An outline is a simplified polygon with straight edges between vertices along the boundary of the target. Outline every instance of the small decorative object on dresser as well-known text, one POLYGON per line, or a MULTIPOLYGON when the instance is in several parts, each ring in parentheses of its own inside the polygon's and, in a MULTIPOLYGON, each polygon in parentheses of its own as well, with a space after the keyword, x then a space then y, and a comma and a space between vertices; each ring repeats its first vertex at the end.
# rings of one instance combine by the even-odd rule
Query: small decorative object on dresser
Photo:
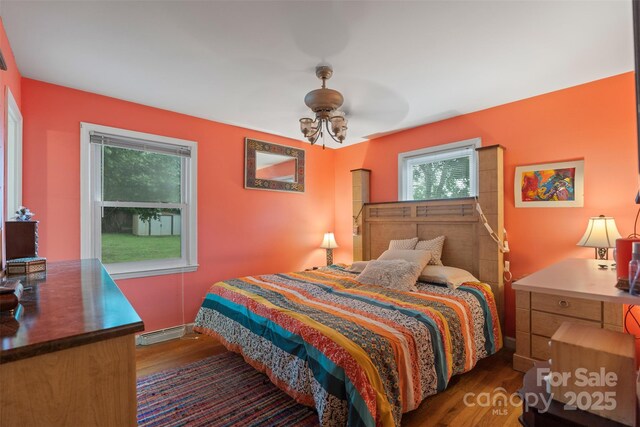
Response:
POLYGON ((32 221, 33 213, 27 208, 21 206, 14 217, 15 221, 6 221, 5 226, 6 232, 5 236, 6 240, 6 259, 9 260, 19 258, 38 257, 38 221, 32 221))
POLYGON ((628 270, 629 263, 632 257, 632 248, 634 242, 640 242, 640 238, 636 237, 628 237, 626 238, 620 238, 616 240, 616 247, 615 252, 617 279, 618 279, 616 287, 623 290, 629 290, 629 268, 628 270))
POLYGON ((23 291, 22 283, 18 280, 8 280, 4 279, 0 284, 0 337, 4 338, 14 336, 20 328, 20 324, 19 320, 23 311, 20 301, 23 291))
POLYGON ((42 273, 46 271, 46 258, 38 257, 26 257, 24 258, 19 258, 15 259, 7 260, 6 264, 7 266, 7 275, 30 275, 36 273, 42 273))
POLYGON ((6 312, 10 312, 14 310, 18 306, 19 302, 18 295, 16 295, 15 289, 8 287, 4 286, 0 286, 0 315, 6 312))
POLYGON ((32 213, 27 207, 21 206, 20 207, 16 212, 15 218, 13 218, 17 221, 30 221, 31 219, 34 215, 33 211, 32 213))
POLYGON ((333 232, 328 232, 324 234, 323 242, 320 247, 326 249, 326 259, 327 265, 333 265, 333 249, 338 247, 333 232))

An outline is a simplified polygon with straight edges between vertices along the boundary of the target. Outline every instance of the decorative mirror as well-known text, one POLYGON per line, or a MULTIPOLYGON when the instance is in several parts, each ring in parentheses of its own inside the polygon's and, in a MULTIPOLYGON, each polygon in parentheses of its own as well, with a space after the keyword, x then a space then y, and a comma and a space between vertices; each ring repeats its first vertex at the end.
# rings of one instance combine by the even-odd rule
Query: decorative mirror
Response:
POLYGON ((300 192, 305 192, 305 151, 301 149, 245 138, 245 188, 277 191, 300 192))

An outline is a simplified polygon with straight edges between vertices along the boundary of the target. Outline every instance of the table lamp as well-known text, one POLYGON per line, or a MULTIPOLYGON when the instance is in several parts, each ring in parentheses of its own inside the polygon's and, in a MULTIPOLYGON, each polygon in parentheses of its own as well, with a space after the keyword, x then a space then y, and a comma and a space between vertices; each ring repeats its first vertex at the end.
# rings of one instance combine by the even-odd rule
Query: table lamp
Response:
POLYGON ((326 249, 326 261, 328 266, 333 264, 333 248, 337 248, 338 246, 334 237, 334 233, 330 232, 324 233, 324 238, 320 247, 326 249))
POLYGON ((577 245, 587 247, 591 247, 595 248, 595 259, 608 260, 608 248, 616 247, 616 239, 621 238, 621 236, 617 228, 613 217, 606 217, 603 215, 590 218, 585 233, 577 245))

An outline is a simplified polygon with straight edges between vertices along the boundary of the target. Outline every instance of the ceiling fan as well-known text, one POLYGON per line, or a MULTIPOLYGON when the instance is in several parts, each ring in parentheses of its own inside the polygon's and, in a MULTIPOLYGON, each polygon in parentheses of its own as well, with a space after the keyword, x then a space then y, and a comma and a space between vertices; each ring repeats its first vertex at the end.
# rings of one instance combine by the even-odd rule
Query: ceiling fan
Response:
POLYGON ((315 113, 315 119, 306 117, 300 119, 300 128, 302 133, 309 141, 313 146, 321 137, 325 148, 324 136, 328 134, 334 141, 342 144, 346 136, 347 126, 347 120, 343 111, 338 110, 344 102, 344 98, 340 92, 326 87, 326 81, 333 75, 333 70, 331 66, 325 65, 316 66, 316 76, 323 81, 320 89, 313 90, 306 95, 304 100, 306 105, 315 113))

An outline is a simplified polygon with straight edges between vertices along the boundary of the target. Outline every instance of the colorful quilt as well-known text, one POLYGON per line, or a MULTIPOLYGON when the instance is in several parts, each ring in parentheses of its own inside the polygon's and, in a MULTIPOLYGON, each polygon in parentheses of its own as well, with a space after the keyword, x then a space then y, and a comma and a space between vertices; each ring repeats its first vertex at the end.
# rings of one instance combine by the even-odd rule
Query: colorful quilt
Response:
POLYGON ((452 375, 470 371, 478 360, 494 353, 502 347, 502 339, 494 297, 489 286, 482 283, 466 283, 455 290, 443 286, 418 283, 418 292, 403 292, 357 283, 355 275, 336 265, 311 271, 246 277, 217 283, 209 290, 196 318, 196 331, 217 337, 228 349, 240 353, 249 364, 268 375, 272 382, 299 402, 316 408, 322 426, 399 426, 403 413, 413 410, 427 397, 445 389, 452 375))

